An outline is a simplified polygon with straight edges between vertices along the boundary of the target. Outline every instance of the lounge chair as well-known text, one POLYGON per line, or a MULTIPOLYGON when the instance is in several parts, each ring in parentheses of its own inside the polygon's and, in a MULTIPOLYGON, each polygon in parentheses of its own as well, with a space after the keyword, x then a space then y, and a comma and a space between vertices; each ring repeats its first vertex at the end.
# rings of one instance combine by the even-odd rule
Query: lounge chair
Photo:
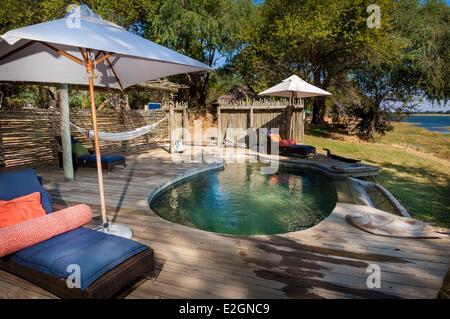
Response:
MULTIPOLYGON (((274 142, 279 144, 279 152, 281 155, 294 156, 307 157, 316 154, 316 149, 314 146, 299 144, 297 144, 296 140, 292 139, 282 139, 279 134, 268 132, 268 143, 274 142)), ((270 149, 270 147, 267 148, 270 149)))
MULTIPOLYGON (((108 298, 113 297, 145 275, 152 273, 154 265, 153 249, 135 241, 99 232, 83 227, 79 227, 0 258, 0 269, 9 272, 25 279, 63 298, 108 298), (81 270, 81 288, 68 288, 66 281, 68 276, 67 267, 74 264, 79 266, 81 270)), ((0 173, 0 200, 8 200, 36 192, 40 192, 42 204, 47 213, 52 213, 50 197, 39 181, 35 172, 29 169, 16 172, 0 173)))
MULTIPOLYGON (((88 150, 84 148, 80 141, 76 139, 71 136, 73 161, 74 169, 76 169, 79 167, 96 167, 96 156, 92 150, 88 150)), ((102 154, 101 157, 102 168, 107 170, 109 174, 117 164, 126 168, 126 159, 123 155, 115 154, 112 155, 102 154)), ((57 136, 55 139, 58 147, 58 152, 59 166, 61 170, 63 168, 62 147, 61 136, 57 136)))

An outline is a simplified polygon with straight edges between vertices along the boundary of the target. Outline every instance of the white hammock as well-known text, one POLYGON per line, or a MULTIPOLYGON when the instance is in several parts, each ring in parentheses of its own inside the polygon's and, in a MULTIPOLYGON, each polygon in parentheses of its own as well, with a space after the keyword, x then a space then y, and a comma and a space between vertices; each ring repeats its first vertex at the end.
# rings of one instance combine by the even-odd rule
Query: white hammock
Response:
MULTIPOLYGON (((148 133, 154 129, 161 123, 167 119, 167 117, 155 123, 138 128, 129 131, 121 132, 98 132, 100 140, 109 141, 123 141, 133 139, 148 133)), ((94 139, 94 131, 85 129, 77 126, 72 123, 69 124, 79 131, 79 132, 92 140, 94 139)))

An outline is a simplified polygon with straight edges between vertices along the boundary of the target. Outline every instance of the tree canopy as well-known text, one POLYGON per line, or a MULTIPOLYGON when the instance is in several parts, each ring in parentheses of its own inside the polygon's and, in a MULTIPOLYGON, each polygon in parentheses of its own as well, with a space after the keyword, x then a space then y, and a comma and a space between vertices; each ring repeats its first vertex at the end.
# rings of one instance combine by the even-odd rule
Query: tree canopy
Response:
POLYGON ((253 91, 258 92, 295 72, 306 80, 334 94, 332 99, 317 98, 313 100, 313 123, 323 122, 327 103, 347 114, 360 118, 359 133, 370 140, 375 132, 383 133, 389 128, 385 120, 386 112, 399 108, 403 110, 414 105, 413 101, 421 97, 437 102, 447 101, 449 96, 448 88, 449 52, 448 44, 449 34, 449 7, 442 1, 420 1, 416 0, 390 1, 377 1, 380 11, 380 24, 374 28, 369 26, 372 1, 358 0, 337 0, 331 1, 313 0, 267 0, 259 9, 259 25, 243 32, 242 40, 246 45, 234 59, 233 64, 246 83, 253 91))
MULTIPOLYGON (((253 10, 253 3, 249 0, 190 0, 186 1, 172 0, 163 0, 160 4, 154 17, 149 17, 149 26, 147 34, 152 40, 201 61, 210 66, 215 66, 219 58, 230 59, 241 46, 240 37, 241 28, 247 27, 252 20, 253 10)), ((210 73, 197 73, 178 77, 179 80, 190 86, 188 98, 201 105, 206 104, 207 93, 210 77, 210 73)))
MULTIPOLYGON (((438 103, 447 103, 449 96, 449 7, 443 0, 380 0, 375 3, 379 9, 379 22, 371 0, 268 0, 256 3, 249 0, 85 0, 84 2, 106 19, 116 23, 138 34, 217 68, 216 72, 175 76, 172 80, 189 85, 189 90, 180 93, 177 98, 189 101, 191 105, 204 106, 217 96, 237 85, 245 85, 255 94, 295 73, 313 84, 333 93, 333 98, 316 98, 306 102, 313 107, 313 123, 323 122, 326 108, 360 119, 359 133, 369 139, 377 132, 383 132, 389 128, 384 120, 388 111, 412 108, 415 101, 422 98, 438 103)), ((61 17, 73 0, 3 0, 0 9, 0 33, 19 27, 61 17)), ((0 102, 9 101, 13 104, 30 103, 38 105, 50 104, 55 95, 51 88, 6 84, 1 84, 0 102)), ((70 99, 77 105, 83 105, 83 96, 70 99)))

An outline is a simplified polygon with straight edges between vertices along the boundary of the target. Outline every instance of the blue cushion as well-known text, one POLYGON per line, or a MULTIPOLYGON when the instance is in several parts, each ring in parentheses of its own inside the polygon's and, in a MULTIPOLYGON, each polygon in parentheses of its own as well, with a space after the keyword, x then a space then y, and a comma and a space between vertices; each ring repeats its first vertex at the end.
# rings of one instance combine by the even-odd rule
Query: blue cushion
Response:
POLYGON ((57 236, 30 247, 24 249, 12 255, 11 259, 15 262, 21 265, 49 275, 58 278, 66 279, 68 276, 67 267, 72 264, 79 265, 81 272, 81 289, 84 290, 90 286, 94 281, 129 258, 147 249, 148 247, 135 241, 81 227, 57 236))
MULTIPOLYGON (((113 162, 126 160, 125 159, 125 157, 121 155, 101 155, 101 161, 105 163, 109 163, 113 162)), ((87 162, 95 162, 96 160, 96 155, 94 154, 89 154, 91 155, 87 155, 79 157, 78 159, 87 162)))
POLYGON ((46 190, 42 187, 41 183, 36 173, 33 169, 23 169, 25 170, 10 172, 0 173, 0 200, 9 200, 36 192, 40 192, 42 205, 44 209, 47 213, 52 213, 52 204, 51 199, 49 195, 46 190))
POLYGON ((291 150, 295 150, 304 151, 306 153, 312 153, 316 151, 316 148, 313 146, 308 145, 294 144, 296 145, 291 145, 287 147, 287 148, 291 150))

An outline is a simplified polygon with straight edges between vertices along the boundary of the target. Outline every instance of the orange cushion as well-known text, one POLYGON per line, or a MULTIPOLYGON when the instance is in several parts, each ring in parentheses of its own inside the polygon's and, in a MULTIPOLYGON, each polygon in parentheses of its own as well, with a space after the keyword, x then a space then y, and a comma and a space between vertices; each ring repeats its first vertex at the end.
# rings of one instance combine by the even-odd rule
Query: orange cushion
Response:
POLYGON ((41 204, 41 194, 38 192, 34 192, 34 193, 20 197, 7 201, 0 201, 0 228, 22 222, 27 220, 46 215, 46 213, 41 204))
POLYGON ((281 138, 279 134, 271 133, 269 134, 271 141, 276 143, 281 141, 281 138))

